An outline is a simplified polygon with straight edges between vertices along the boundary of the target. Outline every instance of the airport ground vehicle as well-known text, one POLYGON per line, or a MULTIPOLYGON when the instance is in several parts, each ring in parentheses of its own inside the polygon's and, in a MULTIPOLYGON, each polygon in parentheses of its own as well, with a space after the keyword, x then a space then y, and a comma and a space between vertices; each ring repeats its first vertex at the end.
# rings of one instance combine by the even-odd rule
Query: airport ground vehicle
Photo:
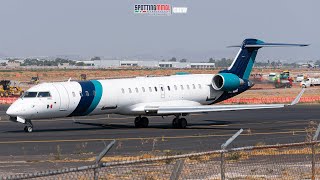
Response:
POLYGON ((320 84, 320 79, 318 78, 306 78, 308 79, 304 79, 300 84, 300 86, 305 87, 303 88, 314 86, 319 86, 320 84))
POLYGON ((270 82, 274 82, 277 74, 275 73, 270 73, 268 76, 268 81, 270 82))
POLYGON ((80 77, 80 81, 84 81, 87 80, 87 75, 85 74, 81 74, 80 77))
POLYGON ((31 78, 30 82, 28 83, 31 84, 39 84, 39 80, 40 81, 38 74, 37 76, 31 78))
POLYGON ((263 80, 263 74, 259 73, 255 73, 257 74, 252 74, 251 77, 253 82, 262 82, 263 80))
POLYGON ((296 78, 296 82, 302 82, 305 78, 303 74, 298 74, 296 78))
POLYGON ((290 72, 288 71, 284 71, 278 75, 275 76, 274 81, 275 88, 291 88, 293 84, 293 79, 294 78, 290 77, 290 72))
POLYGON ((23 90, 18 86, 18 82, 14 82, 9 80, 3 80, 1 81, 0 82, 0 95, 1 97, 5 97, 14 96, 12 95, 21 96, 19 95, 23 94, 23 90))

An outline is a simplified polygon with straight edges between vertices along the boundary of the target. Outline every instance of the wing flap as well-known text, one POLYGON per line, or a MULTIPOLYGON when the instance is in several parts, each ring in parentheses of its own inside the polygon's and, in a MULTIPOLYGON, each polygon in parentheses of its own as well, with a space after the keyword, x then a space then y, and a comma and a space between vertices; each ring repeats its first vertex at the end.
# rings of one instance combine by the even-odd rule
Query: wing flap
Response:
MULTIPOLYGON (((210 112, 229 111, 243 110, 258 109, 277 108, 281 108, 285 106, 285 104, 262 104, 258 105, 224 105, 198 106, 190 106, 192 107, 184 106, 179 107, 167 106, 162 106, 158 107, 157 114, 171 114, 190 113, 197 113, 210 112)), ((155 108, 152 109, 155 110, 155 108)))

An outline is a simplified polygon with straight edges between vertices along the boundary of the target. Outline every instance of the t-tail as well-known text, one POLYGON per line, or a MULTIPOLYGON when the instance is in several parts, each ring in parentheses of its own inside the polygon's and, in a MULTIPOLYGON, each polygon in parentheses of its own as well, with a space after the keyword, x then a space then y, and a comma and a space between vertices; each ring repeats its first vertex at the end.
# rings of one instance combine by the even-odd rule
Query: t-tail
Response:
POLYGON ((308 44, 295 44, 275 43, 266 43, 260 40, 256 39, 245 39, 242 44, 241 46, 228 46, 231 47, 240 47, 240 49, 238 53, 233 62, 229 68, 220 72, 221 73, 231 73, 236 75, 240 78, 244 80, 248 80, 253 67, 258 50, 263 47, 275 47, 296 46, 308 46, 308 44))
POLYGON ((229 68, 221 71, 213 77, 213 88, 217 90, 230 91, 236 90, 239 86, 247 82, 248 82, 249 77, 253 67, 258 50, 263 47, 274 47, 301 46, 308 46, 308 44, 297 44, 275 43, 266 43, 260 40, 256 39, 245 39, 241 45, 231 46, 228 47, 240 47, 239 51, 233 62, 229 68))

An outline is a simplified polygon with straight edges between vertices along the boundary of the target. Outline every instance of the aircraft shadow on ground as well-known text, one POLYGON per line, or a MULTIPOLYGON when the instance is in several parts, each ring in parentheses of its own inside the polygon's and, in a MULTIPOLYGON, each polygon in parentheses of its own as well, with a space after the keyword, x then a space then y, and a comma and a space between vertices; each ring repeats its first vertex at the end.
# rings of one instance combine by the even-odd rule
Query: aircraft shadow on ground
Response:
MULTIPOLYGON (((188 125, 187 129, 216 129, 233 130, 237 128, 220 127, 216 127, 213 125, 218 125, 216 126, 223 125, 228 125, 233 123, 229 121, 223 121, 207 120, 203 120, 210 123, 188 123, 188 125)), ((77 122, 74 123, 78 124, 87 125, 102 127, 105 129, 138 129, 133 126, 135 125, 119 125, 115 124, 99 123, 78 122, 77 122)), ((164 129, 172 129, 172 128, 171 124, 160 124, 158 125, 149 125, 149 128, 164 129)))
MULTIPOLYGON (((33 132, 53 132, 72 131, 88 131, 95 130, 116 129, 136 129, 133 124, 131 126, 130 124, 126 125, 117 124, 101 123, 86 122, 82 122, 76 121, 78 122, 74 122, 74 124, 85 125, 89 127, 86 127, 63 128, 55 129, 40 129, 35 128, 33 132)), ((237 128, 224 127, 220 127, 218 126, 231 124, 234 122, 228 121, 207 120, 202 120, 206 122, 202 123, 200 122, 198 123, 188 123, 188 127, 183 130, 202 129, 212 129, 231 130, 237 130, 237 128)), ((172 128, 171 124, 159 124, 157 125, 149 125, 149 128, 162 129, 172 129, 172 128)), ((24 131, 18 130, 16 131, 8 131, 6 132, 19 133, 24 133, 24 131)), ((146 128, 140 128, 143 129, 148 129, 146 128)))

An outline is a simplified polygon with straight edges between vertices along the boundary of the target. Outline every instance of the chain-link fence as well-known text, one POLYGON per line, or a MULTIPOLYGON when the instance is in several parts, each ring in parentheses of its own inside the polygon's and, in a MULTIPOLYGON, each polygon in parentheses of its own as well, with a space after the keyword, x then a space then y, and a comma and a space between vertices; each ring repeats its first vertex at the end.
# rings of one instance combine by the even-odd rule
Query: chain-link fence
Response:
POLYGON ((1 178, 4 179, 94 179, 145 179, 149 180, 156 179, 246 179, 320 179, 320 157, 318 156, 320 149, 320 140, 314 142, 310 142, 287 144, 260 146, 254 146, 205 152, 168 156, 154 157, 143 159, 128 160, 113 162, 106 162, 90 166, 86 166, 77 168, 72 168, 28 174, 17 175, 1 178))

